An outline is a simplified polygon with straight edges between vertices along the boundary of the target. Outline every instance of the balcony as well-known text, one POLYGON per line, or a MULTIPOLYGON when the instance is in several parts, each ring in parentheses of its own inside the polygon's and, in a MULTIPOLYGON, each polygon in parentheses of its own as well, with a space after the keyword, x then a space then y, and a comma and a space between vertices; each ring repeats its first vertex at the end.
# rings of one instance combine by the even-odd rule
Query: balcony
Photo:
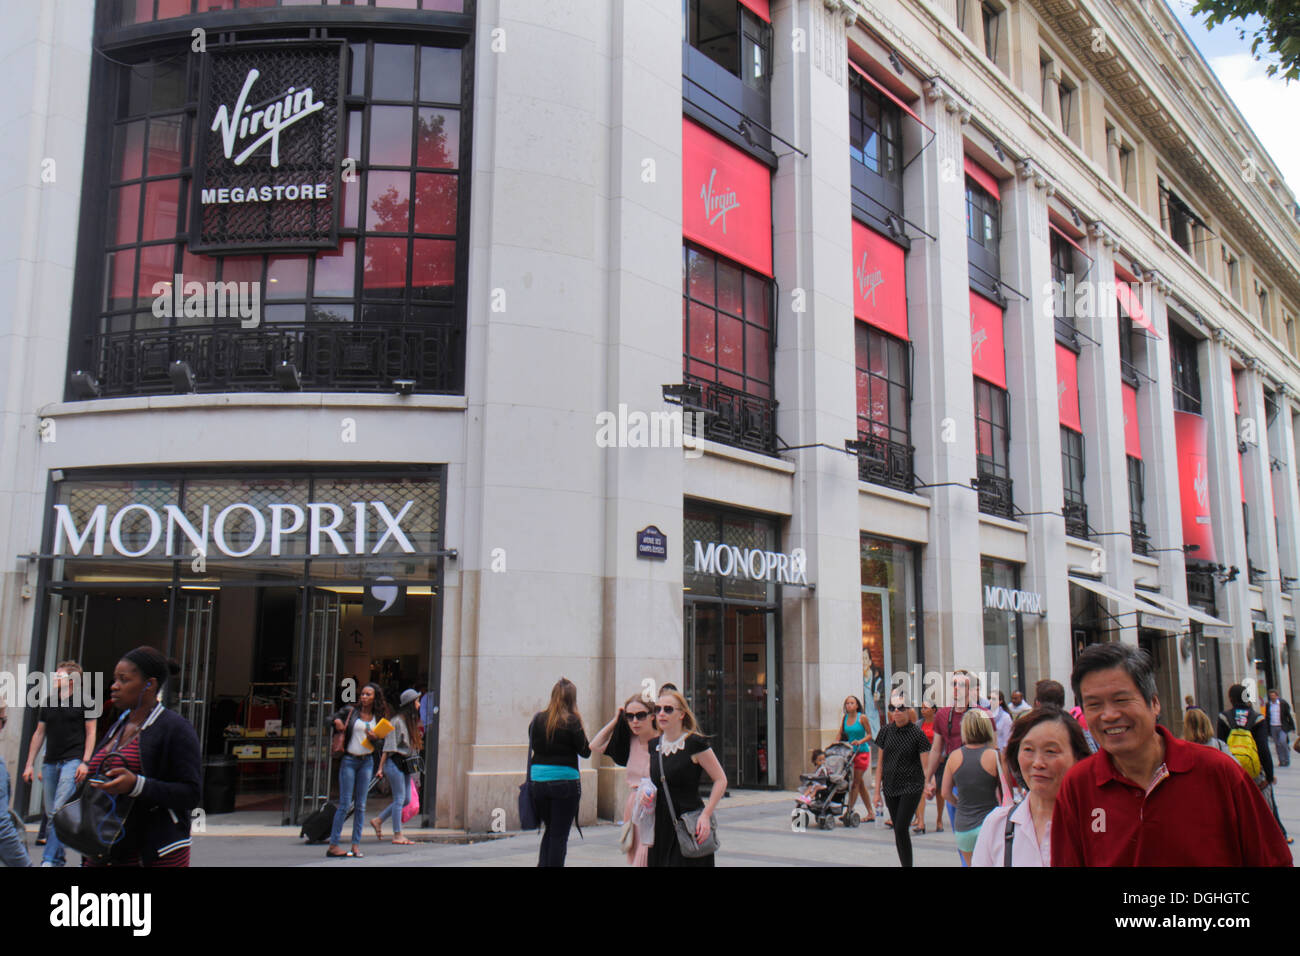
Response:
POLYGON ((1067 502, 1063 503, 1063 513, 1065 520, 1066 533, 1074 537, 1087 539, 1089 535, 1086 505, 1081 502, 1067 502))
POLYGON ((1146 529, 1145 523, 1136 519, 1131 519, 1131 549, 1134 554, 1148 555, 1150 551, 1150 539, 1146 529))
POLYGON ((733 388, 690 375, 685 375, 684 382, 701 388, 703 407, 709 412, 704 428, 704 437, 712 441, 775 456, 776 437, 775 426, 776 400, 755 396, 733 388))
POLYGON ((275 373, 282 362, 292 363, 299 373, 302 390, 333 392, 392 392, 394 379, 413 380, 416 393, 459 394, 463 389, 463 349, 461 329, 452 326, 295 323, 279 323, 248 329, 230 323, 211 326, 197 326, 104 333, 89 338, 90 370, 100 385, 102 397, 114 397, 173 393, 169 368, 174 361, 186 361, 193 373, 196 393, 280 390, 275 373))
POLYGON ((860 480, 909 492, 914 491, 915 477, 913 471, 914 447, 868 434, 860 434, 858 440, 859 444, 857 456, 860 480))
POLYGON ((1012 479, 981 471, 977 479, 977 488, 979 496, 979 510, 984 513, 1011 519, 1015 516, 1012 494, 1012 479))

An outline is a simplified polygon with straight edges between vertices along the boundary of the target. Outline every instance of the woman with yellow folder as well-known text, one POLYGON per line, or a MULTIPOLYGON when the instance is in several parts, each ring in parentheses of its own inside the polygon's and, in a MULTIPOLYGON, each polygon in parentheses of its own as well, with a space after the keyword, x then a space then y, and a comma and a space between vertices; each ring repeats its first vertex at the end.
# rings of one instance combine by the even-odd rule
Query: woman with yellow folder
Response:
POLYGON ((389 709, 381 688, 373 682, 361 689, 359 703, 342 708, 333 715, 332 724, 336 734, 342 734, 342 757, 339 774, 339 802, 326 855, 331 858, 364 856, 360 848, 369 783, 374 771, 374 748, 393 727, 388 721, 389 709), (351 852, 344 853, 338 845, 349 809, 355 807, 351 852))

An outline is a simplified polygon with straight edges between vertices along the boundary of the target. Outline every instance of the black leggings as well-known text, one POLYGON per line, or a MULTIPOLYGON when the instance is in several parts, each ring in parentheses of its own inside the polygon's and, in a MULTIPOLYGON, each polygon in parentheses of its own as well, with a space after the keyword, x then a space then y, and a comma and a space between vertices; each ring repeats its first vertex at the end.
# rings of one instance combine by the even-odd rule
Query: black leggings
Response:
POLYGON ((579 780, 561 780, 548 782, 532 781, 531 789, 539 820, 544 829, 539 850, 539 867, 564 867, 567 853, 567 845, 570 829, 579 811, 581 789, 579 780))
POLYGON ((922 795, 920 792, 883 797, 891 818, 898 855, 902 867, 909 868, 913 866, 911 841, 909 828, 922 795))

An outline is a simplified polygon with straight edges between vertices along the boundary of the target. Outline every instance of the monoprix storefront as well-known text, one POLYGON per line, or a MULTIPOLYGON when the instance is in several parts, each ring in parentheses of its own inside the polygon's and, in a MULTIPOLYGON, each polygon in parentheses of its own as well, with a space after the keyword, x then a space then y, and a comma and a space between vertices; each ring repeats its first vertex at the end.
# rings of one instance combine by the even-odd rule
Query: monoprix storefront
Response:
MULTIPOLYGON (((111 673, 124 652, 141 644, 154 645, 176 659, 183 671, 164 699, 196 727, 204 755, 204 811, 209 814, 245 810, 278 813, 284 822, 297 822, 331 796, 329 714, 357 688, 373 680, 394 701, 402 689, 419 685, 438 691, 445 468, 429 466, 370 470, 318 467, 310 471, 276 467, 155 472, 56 471, 49 486, 41 554, 28 557, 38 567, 39 603, 31 650, 31 669, 50 671, 62 660, 77 660, 87 672, 111 673)), ((437 710, 427 729, 426 806, 436 806, 437 710)))

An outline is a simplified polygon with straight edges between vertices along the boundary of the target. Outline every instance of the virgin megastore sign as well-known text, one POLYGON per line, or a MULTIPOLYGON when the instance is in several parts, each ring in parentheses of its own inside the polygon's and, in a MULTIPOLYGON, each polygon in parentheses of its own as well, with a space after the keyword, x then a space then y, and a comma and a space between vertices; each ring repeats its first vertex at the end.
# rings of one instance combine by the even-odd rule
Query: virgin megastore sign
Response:
POLYGON ((212 49, 204 55, 198 120, 199 134, 192 207, 190 249, 201 252, 243 252, 336 247, 341 163, 345 46, 342 41, 295 42, 244 44, 212 49))

